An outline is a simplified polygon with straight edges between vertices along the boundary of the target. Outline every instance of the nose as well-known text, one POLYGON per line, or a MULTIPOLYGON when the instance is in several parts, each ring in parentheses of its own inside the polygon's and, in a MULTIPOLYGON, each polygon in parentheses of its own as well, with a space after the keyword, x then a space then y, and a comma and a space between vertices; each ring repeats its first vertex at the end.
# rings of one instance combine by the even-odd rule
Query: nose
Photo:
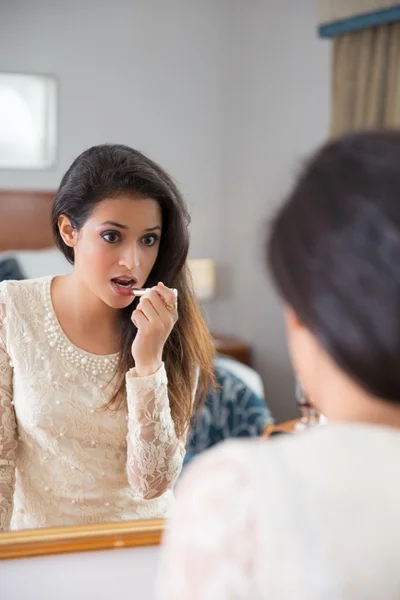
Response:
POLYGON ((130 271, 131 271, 140 266, 140 258, 139 254, 140 252, 136 245, 137 244, 132 244, 126 246, 120 256, 119 265, 125 268, 130 271))

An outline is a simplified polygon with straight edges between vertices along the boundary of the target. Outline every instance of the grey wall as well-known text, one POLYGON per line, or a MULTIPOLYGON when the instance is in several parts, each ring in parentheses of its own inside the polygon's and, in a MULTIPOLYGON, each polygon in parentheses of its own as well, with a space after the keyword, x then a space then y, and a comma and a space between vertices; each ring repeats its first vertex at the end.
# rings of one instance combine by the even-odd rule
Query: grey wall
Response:
POLYGON ((142 150, 158 161, 174 175, 186 194, 193 212, 193 252, 200 256, 209 254, 216 256, 219 243, 219 206, 221 195, 220 159, 222 142, 219 128, 222 108, 221 59, 224 40, 221 34, 223 3, 210 0, 114 0, 110 2, 95 0, 70 0, 66 2, 47 0, 4 0, 0 4, 0 70, 55 74, 59 81, 59 162, 56 170, 40 172, 14 172, 0 171, 0 187, 56 188, 63 173, 79 152, 94 144, 106 142, 127 143, 142 150), (207 236, 202 235, 207 227, 207 236))
POLYGON ((267 223, 292 182, 306 154, 327 136, 330 108, 331 47, 329 42, 319 40, 316 35, 317 2, 313 0, 255 0, 247 2, 232 0, 229 4, 228 38, 225 68, 225 103, 227 111, 224 123, 223 188, 221 228, 221 260, 229 293, 219 308, 219 329, 226 332, 234 330, 253 347, 256 366, 263 378, 267 397, 275 415, 281 419, 291 418, 296 413, 293 391, 293 378, 287 354, 280 305, 267 276, 263 247, 267 223))
POLYGON ((237 335, 252 344, 256 365, 263 377, 269 401, 279 419, 294 415, 293 382, 285 347, 280 307, 265 274, 262 253, 265 222, 291 183, 302 156, 327 135, 329 111, 330 43, 316 39, 317 0, 116 0, 106 4, 93 0, 58 2, 50 0, 4 0, 0 4, 0 71, 50 73, 59 77, 59 161, 56 169, 43 172, 0 171, 0 187, 54 189, 73 158, 86 147, 101 142, 124 142, 145 151, 173 174, 187 196, 192 214, 192 257, 213 257, 219 264, 220 297, 206 308, 212 330, 237 335))
POLYGON ((74 553, 32 557, 25 556, 17 560, 2 560, 0 564, 0 597, 4 600, 54 600, 69 600, 73 598, 82 599, 108 600, 112 598, 136 598, 140 600, 155 600, 155 575, 158 569, 160 546, 143 546, 131 548, 115 548, 111 550, 74 553))

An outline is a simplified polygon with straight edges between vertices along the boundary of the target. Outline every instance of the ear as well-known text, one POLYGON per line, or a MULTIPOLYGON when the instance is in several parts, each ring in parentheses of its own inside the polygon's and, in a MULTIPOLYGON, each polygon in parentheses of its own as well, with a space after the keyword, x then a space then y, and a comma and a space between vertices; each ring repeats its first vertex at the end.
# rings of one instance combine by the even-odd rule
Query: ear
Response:
POLYGON ((58 219, 58 226, 61 237, 65 244, 70 247, 75 247, 77 242, 78 237, 78 233, 71 223, 70 219, 65 215, 61 215, 58 219))
POLYGON ((293 310, 292 308, 287 306, 285 309, 285 320, 287 331, 290 333, 294 333, 305 326, 303 324, 297 315, 293 310))

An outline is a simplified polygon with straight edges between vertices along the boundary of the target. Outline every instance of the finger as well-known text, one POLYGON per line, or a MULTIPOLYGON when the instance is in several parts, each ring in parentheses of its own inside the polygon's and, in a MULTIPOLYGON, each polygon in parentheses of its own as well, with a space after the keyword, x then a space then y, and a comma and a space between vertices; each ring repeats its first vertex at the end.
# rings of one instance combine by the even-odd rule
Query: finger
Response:
POLYGON ((166 324, 157 312, 152 303, 148 297, 142 297, 142 298, 137 309, 141 310, 148 320, 154 326, 166 327, 166 324))
POLYGON ((144 329, 149 325, 149 321, 145 315, 141 310, 137 308, 132 314, 131 319, 134 324, 137 328, 138 329, 144 329))
POLYGON ((150 301, 160 318, 165 317, 166 307, 165 302, 156 289, 152 289, 152 290, 142 297, 142 300, 147 299, 150 301))
POLYGON ((160 294, 157 288, 155 288, 143 297, 144 300, 146 298, 150 300, 163 323, 168 327, 172 319, 173 324, 178 318, 176 303, 167 305, 166 301, 164 299, 160 294))
POLYGON ((167 304, 176 304, 178 299, 178 293, 176 289, 172 289, 167 287, 161 282, 159 282, 155 288, 160 295, 167 304))

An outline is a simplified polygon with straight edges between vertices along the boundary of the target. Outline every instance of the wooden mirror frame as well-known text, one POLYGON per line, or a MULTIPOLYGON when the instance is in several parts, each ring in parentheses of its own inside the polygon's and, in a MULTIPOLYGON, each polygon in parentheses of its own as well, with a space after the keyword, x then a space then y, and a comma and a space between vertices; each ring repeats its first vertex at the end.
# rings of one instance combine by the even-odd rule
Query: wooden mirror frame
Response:
POLYGON ((300 423, 300 419, 298 418, 293 420, 288 421, 278 424, 271 424, 267 425, 263 433, 262 438, 267 438, 271 436, 271 434, 278 433, 295 433, 297 424, 300 423))
POLYGON ((7 560, 21 558, 78 552, 109 550, 120 548, 153 546, 160 545, 164 529, 164 520, 159 519, 109 523, 77 526, 48 528, 14 531, 0 533, 0 560, 7 560))

